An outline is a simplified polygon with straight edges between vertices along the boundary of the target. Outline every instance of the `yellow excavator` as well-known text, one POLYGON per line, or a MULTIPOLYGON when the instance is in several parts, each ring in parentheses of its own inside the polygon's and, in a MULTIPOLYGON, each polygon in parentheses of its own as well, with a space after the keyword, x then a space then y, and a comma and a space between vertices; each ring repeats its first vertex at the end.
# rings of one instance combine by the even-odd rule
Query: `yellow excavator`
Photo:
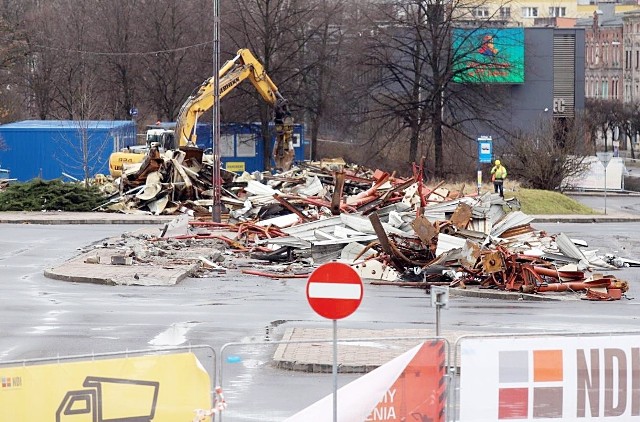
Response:
MULTIPOLYGON (((264 100, 274 109, 274 122, 276 137, 273 153, 276 168, 286 170, 290 168, 294 158, 293 139, 293 119, 286 100, 266 72, 263 66, 248 49, 240 49, 235 57, 225 63, 219 71, 219 100, 248 78, 264 100)), ((212 108, 215 100, 214 92, 214 78, 210 77, 182 104, 174 131, 166 129, 159 133, 155 129, 153 133, 147 132, 147 144, 144 149, 148 150, 151 142, 156 142, 160 139, 159 147, 196 147, 196 128, 198 120, 206 111, 212 108)), ((122 151, 111 154, 109 161, 109 168, 111 176, 119 178, 125 165, 143 162, 145 155, 143 149, 143 153, 122 151)))

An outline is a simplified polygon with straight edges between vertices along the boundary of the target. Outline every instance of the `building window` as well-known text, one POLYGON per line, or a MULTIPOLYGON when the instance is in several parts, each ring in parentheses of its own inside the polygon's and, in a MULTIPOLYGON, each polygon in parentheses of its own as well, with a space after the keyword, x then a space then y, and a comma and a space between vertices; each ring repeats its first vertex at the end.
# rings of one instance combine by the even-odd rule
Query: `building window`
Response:
POLYGON ((538 17, 538 8, 536 7, 523 7, 522 9, 522 13, 521 13, 523 18, 529 18, 538 17))
POLYGON ((630 69, 631 67, 630 60, 631 62, 630 56, 631 58, 631 52, 629 51, 625 51, 625 69, 630 69))
POLYGON ((566 15, 566 7, 549 7, 549 16, 552 17, 565 17, 566 15))
POLYGON ((511 8, 509 7, 501 7, 500 10, 500 17, 504 19, 510 18, 511 16, 511 8))
POLYGON ((587 97, 587 98, 591 96, 590 93, 590 83, 587 79, 585 82, 585 97, 587 97))
POLYGON ((603 80, 602 83, 602 98, 604 99, 608 99, 608 84, 606 80, 603 80))
POLYGON ((488 8, 477 8, 473 9, 473 16, 477 17, 478 18, 486 18, 490 16, 488 8))

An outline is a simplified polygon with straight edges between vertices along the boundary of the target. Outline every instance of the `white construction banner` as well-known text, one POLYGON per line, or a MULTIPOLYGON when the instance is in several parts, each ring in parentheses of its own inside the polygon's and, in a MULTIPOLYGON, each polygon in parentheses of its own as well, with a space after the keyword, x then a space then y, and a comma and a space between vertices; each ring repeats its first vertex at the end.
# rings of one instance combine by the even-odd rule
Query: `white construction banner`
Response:
MULTIPOLYGON (((337 399, 337 420, 342 422, 415 421, 445 422, 446 395, 444 382, 446 343, 441 340, 424 342, 376 369, 339 389, 337 399)), ((287 419, 286 422, 333 421, 333 393, 287 419)))
POLYGON ((461 340, 460 413, 460 422, 513 421, 595 421, 609 420, 622 421, 640 420, 640 335, 617 336, 516 338, 470 338, 461 340))

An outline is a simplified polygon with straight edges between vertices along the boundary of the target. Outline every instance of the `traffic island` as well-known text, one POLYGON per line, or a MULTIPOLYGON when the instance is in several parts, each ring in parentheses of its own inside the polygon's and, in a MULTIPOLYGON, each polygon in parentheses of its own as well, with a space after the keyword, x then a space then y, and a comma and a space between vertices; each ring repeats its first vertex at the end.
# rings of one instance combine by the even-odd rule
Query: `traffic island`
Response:
MULTIPOLYGON (((44 270, 45 277, 58 280, 109 285, 124 285, 163 286, 174 285, 195 272, 200 267, 198 262, 175 263, 168 265, 159 265, 153 262, 145 264, 136 262, 135 265, 124 265, 112 264, 112 258, 116 255, 113 249, 97 249, 82 254, 65 262, 58 266, 44 270)), ((122 260, 116 259, 117 263, 122 260)))

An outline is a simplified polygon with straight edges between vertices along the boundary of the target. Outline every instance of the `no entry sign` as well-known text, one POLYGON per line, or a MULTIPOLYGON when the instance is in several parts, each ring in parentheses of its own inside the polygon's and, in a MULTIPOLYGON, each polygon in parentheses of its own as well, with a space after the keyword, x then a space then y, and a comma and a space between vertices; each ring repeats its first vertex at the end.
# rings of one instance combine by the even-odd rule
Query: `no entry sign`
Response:
POLYGON ((319 266, 309 277, 306 288, 306 293, 308 301, 313 310, 321 316, 326 318, 335 320, 344 318, 352 314, 359 306, 361 302, 363 294, 363 285, 360 276, 349 266, 345 264, 332 262, 319 266))

